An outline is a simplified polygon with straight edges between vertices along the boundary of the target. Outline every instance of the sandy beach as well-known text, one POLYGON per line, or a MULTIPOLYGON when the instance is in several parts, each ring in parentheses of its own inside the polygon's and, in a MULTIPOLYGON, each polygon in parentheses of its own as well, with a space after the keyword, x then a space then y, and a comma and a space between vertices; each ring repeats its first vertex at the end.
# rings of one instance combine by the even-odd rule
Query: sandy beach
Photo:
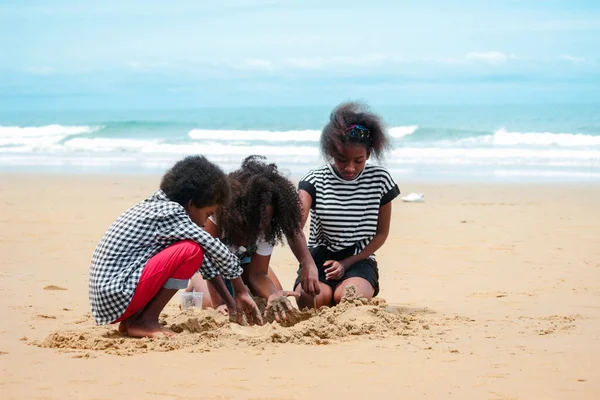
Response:
MULTIPOLYGON (((90 258, 99 238, 122 211, 154 192, 160 177, 139 176, 14 175, 0 177, 0 290, 3 304, 0 310, 0 398, 5 399, 314 399, 363 398, 386 399, 600 399, 600 186, 541 184, 423 184, 398 182, 403 193, 424 192, 426 201, 418 205, 394 201, 391 234, 385 246, 378 253, 382 290, 373 305, 351 302, 307 316, 293 326, 242 327, 230 324, 211 310, 182 313, 175 297, 162 315, 166 324, 183 333, 172 339, 134 339, 121 337, 114 326, 96 327, 89 313, 87 280, 90 258)), ((292 284, 297 266, 290 249, 277 247, 271 264, 286 287, 292 284)))

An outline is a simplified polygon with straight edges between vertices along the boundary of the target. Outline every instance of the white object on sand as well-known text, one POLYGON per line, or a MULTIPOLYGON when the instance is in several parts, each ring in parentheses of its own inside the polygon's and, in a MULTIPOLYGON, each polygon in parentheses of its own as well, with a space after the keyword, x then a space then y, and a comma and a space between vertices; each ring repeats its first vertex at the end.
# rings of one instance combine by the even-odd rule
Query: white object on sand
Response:
POLYGON ((190 309, 202 309, 203 292, 195 292, 197 291, 189 292, 184 292, 186 291, 180 293, 181 308, 185 310, 190 309))
POLYGON ((424 194, 422 193, 416 193, 412 192, 414 193, 409 193, 409 194, 403 197, 401 197, 401 200, 405 202, 424 202, 424 194))

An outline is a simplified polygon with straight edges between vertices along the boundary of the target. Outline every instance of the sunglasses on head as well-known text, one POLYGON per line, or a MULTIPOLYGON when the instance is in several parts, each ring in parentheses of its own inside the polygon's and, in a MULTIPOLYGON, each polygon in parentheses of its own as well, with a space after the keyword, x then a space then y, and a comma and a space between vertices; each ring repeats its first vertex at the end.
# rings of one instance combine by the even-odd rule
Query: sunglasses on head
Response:
POLYGON ((361 125, 355 124, 356 125, 352 125, 346 129, 346 136, 347 136, 354 139, 362 140, 366 139, 370 139, 370 131, 365 127, 361 125))

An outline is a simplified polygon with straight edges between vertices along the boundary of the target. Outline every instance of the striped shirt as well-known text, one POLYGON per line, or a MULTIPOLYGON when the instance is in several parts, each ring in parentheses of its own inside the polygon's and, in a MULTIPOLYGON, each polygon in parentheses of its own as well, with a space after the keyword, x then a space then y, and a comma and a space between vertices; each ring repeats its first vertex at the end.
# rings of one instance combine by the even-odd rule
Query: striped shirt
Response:
MULTIPOLYGON (((400 194, 400 190, 385 167, 367 164, 356 178, 350 181, 345 180, 336 173, 331 165, 327 164, 311 171, 303 177, 299 183, 299 189, 304 190, 312 196, 310 234, 308 242, 309 247, 325 246, 329 250, 335 252, 354 246, 356 255, 363 250, 376 234, 379 211, 380 207, 390 202, 400 194)), ((375 259, 374 253, 368 258, 375 259)))
POLYGON ((238 258, 228 250, 226 246, 191 221, 183 206, 170 200, 163 191, 159 190, 150 197, 134 206, 122 214, 107 231, 97 246, 93 255, 89 277, 89 295, 92 313, 98 324, 108 324, 119 318, 125 311, 131 301, 144 267, 149 259, 172 244, 184 240, 194 240, 204 249, 205 256, 199 269, 205 279, 212 279, 220 273, 227 279, 232 279, 241 275, 242 271, 238 258))

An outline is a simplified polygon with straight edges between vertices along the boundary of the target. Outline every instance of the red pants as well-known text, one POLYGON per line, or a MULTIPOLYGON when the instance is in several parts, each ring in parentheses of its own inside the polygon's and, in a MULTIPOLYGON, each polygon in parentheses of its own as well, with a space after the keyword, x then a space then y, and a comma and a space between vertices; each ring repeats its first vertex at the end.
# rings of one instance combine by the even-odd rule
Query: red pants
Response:
POLYGON ((197 272, 202 263, 204 255, 204 251, 200 245, 193 241, 189 240, 185 240, 174 244, 166 248, 148 260, 143 270, 132 299, 128 307, 121 317, 120 317, 112 323, 120 322, 127 319, 141 310, 153 299, 161 288, 178 289, 185 288, 189 279, 197 272))

